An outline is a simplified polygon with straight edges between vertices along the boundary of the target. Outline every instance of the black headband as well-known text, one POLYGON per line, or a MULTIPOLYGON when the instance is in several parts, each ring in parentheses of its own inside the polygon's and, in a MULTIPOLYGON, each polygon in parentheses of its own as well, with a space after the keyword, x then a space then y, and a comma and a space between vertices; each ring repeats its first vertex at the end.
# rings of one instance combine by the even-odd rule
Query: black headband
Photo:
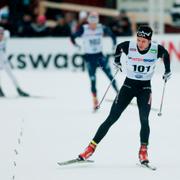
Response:
POLYGON ((148 26, 141 26, 138 28, 137 35, 138 37, 142 37, 146 39, 151 40, 152 34, 153 33, 152 29, 148 26))

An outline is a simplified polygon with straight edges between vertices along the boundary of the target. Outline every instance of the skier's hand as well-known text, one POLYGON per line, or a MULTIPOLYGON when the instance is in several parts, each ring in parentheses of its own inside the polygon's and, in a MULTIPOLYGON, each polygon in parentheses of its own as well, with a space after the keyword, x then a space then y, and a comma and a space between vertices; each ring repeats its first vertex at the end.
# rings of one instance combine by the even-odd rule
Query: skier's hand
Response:
POLYGON ((82 49, 80 45, 79 44, 75 44, 75 46, 78 50, 79 51, 83 50, 82 49))
POLYGON ((165 74, 164 72, 163 79, 166 83, 171 77, 171 72, 166 72, 165 74))
POLYGON ((114 64, 115 68, 120 70, 122 73, 122 64, 119 62, 115 62, 114 64))

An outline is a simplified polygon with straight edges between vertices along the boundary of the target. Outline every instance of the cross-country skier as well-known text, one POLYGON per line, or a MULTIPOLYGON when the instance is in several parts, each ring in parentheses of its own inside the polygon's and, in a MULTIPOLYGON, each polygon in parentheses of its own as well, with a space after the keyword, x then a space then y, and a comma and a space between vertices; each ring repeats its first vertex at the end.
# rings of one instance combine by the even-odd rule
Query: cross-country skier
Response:
POLYGON ((151 38, 153 33, 152 29, 148 26, 139 26, 137 33, 137 42, 130 41, 126 41, 119 44, 116 49, 116 54, 115 63, 121 68, 120 56, 123 51, 127 55, 126 70, 126 77, 124 83, 115 99, 111 108, 110 113, 107 118, 100 126, 94 137, 86 149, 79 156, 80 160, 85 160, 89 158, 94 152, 97 146, 107 133, 110 127, 117 121, 121 114, 126 108, 133 98, 133 97, 137 97, 137 104, 139 112, 141 126, 140 133, 140 140, 139 159, 140 163, 145 164, 149 163, 147 148, 149 141, 150 128, 149 125, 149 115, 151 107, 151 79, 153 75, 156 62, 158 61, 158 58, 163 58, 165 68, 165 72, 162 78, 167 82, 171 75, 169 54, 167 50, 162 46, 158 44, 151 41, 151 38))
MULTIPOLYGON (((109 79, 111 81, 113 78, 110 67, 106 58, 103 56, 102 49, 103 44, 102 43, 102 39, 104 34, 108 35, 112 38, 114 47, 116 44, 116 38, 113 34, 110 29, 99 23, 99 17, 97 13, 95 12, 91 12, 87 18, 88 24, 83 25, 79 30, 71 36, 71 40, 74 45, 79 47, 75 40, 78 37, 82 36, 83 38, 83 44, 85 53, 84 58, 86 63, 89 76, 91 84, 91 90, 93 98, 93 107, 95 111, 98 104, 97 94, 96 83, 96 71, 97 67, 101 66, 102 69, 109 79)), ((117 87, 115 79, 112 84, 113 87, 116 92, 118 92, 118 88, 117 87)))
MULTIPOLYGON (((5 49, 6 51, 6 42, 10 35, 9 31, 6 30, 2 27, 0 27, 0 70, 4 69, 12 81, 14 85, 15 86, 17 91, 20 96, 27 97, 29 96, 29 94, 23 91, 20 87, 14 75, 12 74, 11 69, 8 63, 8 60, 7 59, 5 49)), ((0 97, 5 97, 5 95, 1 87, 1 83, 0 85, 0 97)))

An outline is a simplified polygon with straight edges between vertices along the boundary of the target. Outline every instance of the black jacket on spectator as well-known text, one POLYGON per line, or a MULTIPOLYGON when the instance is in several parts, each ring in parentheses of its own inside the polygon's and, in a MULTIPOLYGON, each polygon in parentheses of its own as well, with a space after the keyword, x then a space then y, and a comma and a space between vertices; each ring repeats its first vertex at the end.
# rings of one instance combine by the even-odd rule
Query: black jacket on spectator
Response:
POLYGON ((61 37, 70 37, 71 35, 71 31, 68 25, 66 24, 62 26, 60 25, 58 25, 52 29, 52 35, 51 33, 52 36, 61 37))
POLYGON ((33 23, 32 23, 29 30, 29 37, 43 37, 51 35, 50 34, 50 32, 49 27, 45 26, 38 26, 37 24, 33 23))
POLYGON ((133 34, 132 31, 131 23, 129 17, 127 16, 125 11, 123 10, 122 10, 116 19, 113 20, 111 24, 110 22, 110 26, 113 33, 117 36, 131 36, 133 34))

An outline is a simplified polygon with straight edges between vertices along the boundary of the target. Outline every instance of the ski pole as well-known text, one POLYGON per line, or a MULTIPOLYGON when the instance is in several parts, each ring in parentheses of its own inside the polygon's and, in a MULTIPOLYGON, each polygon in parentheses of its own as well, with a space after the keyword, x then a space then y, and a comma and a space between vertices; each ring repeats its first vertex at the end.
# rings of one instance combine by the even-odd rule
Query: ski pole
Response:
POLYGON ((160 107, 159 111, 158 116, 162 116, 162 110, 164 98, 165 90, 167 81, 165 80, 164 82, 162 94, 161 100, 160 107))
POLYGON ((105 97, 108 91, 112 84, 115 79, 116 76, 119 71, 122 71, 120 70, 122 69, 118 68, 113 77, 113 78, 107 88, 100 102, 96 107, 97 110, 98 108, 99 110, 100 106, 104 100, 105 97))

